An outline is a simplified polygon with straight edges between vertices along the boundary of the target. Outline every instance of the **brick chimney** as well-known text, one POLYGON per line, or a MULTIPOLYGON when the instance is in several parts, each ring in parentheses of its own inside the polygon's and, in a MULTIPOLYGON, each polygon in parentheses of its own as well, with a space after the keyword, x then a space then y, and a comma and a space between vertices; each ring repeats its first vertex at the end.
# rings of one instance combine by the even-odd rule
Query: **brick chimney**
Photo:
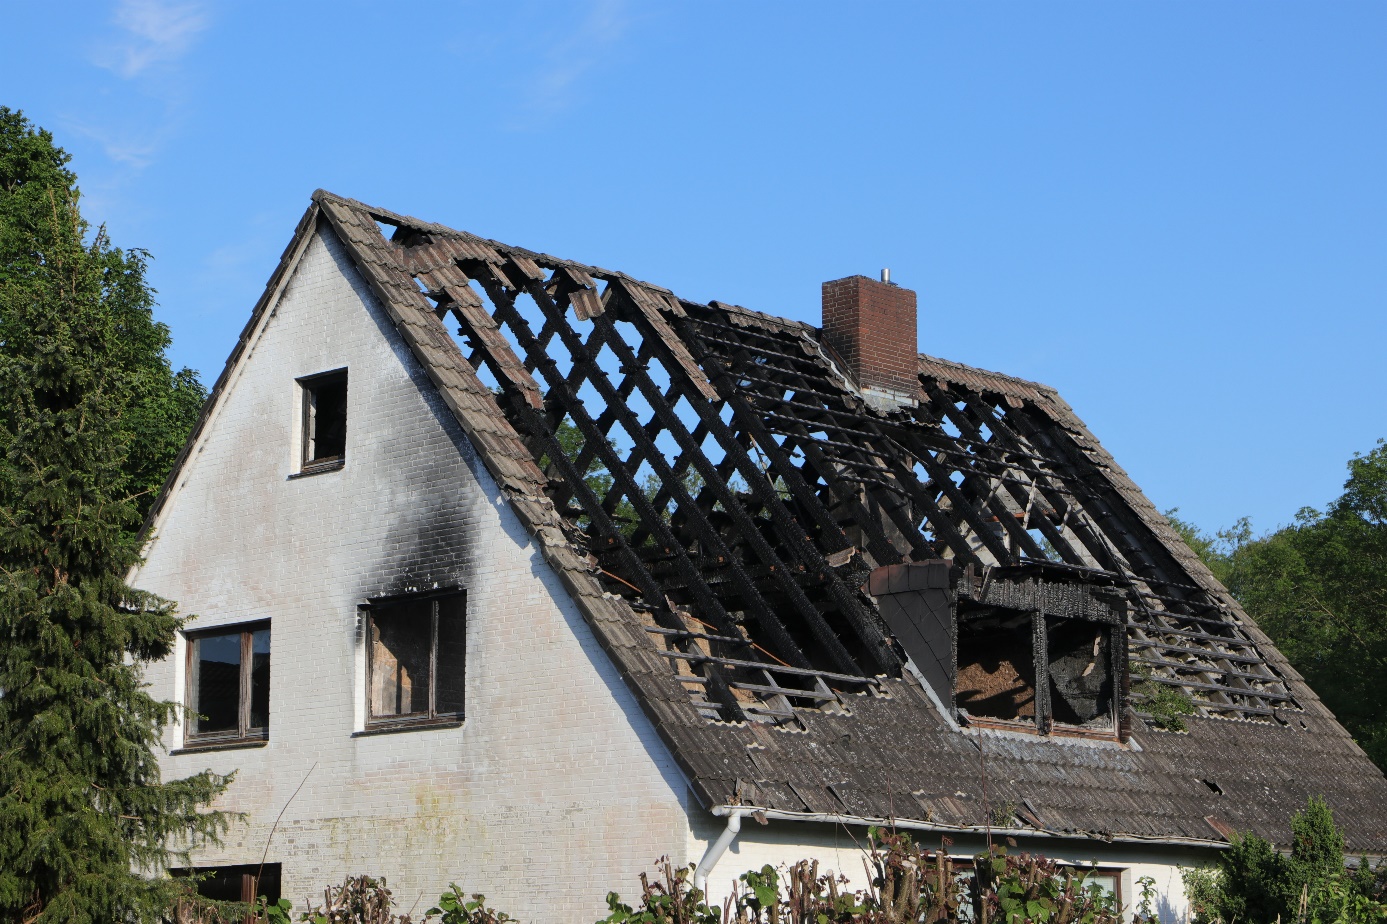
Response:
POLYGON ((822 283, 822 317, 823 339, 846 365, 865 398, 876 407, 885 410, 916 402, 918 389, 917 308, 916 292, 889 283, 889 271, 883 269, 882 282, 859 275, 822 283))

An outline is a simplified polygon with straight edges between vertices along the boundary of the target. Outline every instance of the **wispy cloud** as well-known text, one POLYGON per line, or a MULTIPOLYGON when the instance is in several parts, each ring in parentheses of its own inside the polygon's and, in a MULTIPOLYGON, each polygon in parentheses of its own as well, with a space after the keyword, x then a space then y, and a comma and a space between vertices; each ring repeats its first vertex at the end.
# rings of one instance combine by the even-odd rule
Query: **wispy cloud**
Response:
POLYGON ((126 128, 108 128, 100 124, 67 117, 62 120, 66 127, 96 141, 111 161, 141 170, 152 162, 157 151, 164 142, 169 132, 167 124, 160 124, 154 128, 152 134, 144 129, 133 130, 126 128))
POLYGON ((149 166, 177 130, 187 111, 191 88, 183 61, 213 20, 207 0, 117 0, 109 26, 88 50, 88 61, 113 74, 84 111, 66 114, 63 119, 68 128, 95 140, 114 164, 135 172, 149 166))
POLYGON ((206 6, 199 2, 167 2, 163 0, 120 0, 113 21, 123 34, 98 51, 94 62, 128 79, 137 77, 155 65, 175 62, 188 52, 199 34, 209 26, 210 18, 206 6))
POLYGON ((573 103, 580 80, 600 63, 629 28, 631 21, 625 0, 594 0, 580 22, 560 41, 551 46, 547 54, 547 65, 532 76, 528 90, 528 107, 534 115, 548 115, 561 111, 573 103))

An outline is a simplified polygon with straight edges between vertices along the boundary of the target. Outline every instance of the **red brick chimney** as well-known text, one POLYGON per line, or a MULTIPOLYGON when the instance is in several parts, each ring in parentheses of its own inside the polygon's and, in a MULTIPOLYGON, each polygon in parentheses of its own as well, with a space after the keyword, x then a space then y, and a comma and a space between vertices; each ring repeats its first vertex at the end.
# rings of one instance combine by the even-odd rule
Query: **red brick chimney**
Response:
POLYGON ((822 317, 823 339, 844 362, 866 398, 875 405, 889 407, 915 402, 918 390, 917 307, 916 292, 889 283, 889 271, 883 270, 883 282, 859 275, 822 283, 822 317))

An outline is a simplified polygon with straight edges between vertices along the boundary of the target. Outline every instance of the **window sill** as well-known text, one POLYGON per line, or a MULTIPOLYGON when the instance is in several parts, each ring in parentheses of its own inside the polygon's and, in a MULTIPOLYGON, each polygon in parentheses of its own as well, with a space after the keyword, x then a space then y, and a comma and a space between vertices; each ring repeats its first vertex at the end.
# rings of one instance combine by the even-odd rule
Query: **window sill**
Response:
POLYGON ((995 731, 1001 731, 1041 738, 1070 738, 1123 744, 1115 728, 1089 728, 1056 723, 1052 724, 1048 732, 1041 733, 1033 722, 999 719, 968 714, 960 724, 965 728, 983 729, 995 731))
POLYGON ((170 751, 170 756, 227 750, 262 748, 268 746, 268 737, 257 737, 226 740, 198 742, 189 742, 183 747, 170 751))
POLYGON ((386 724, 369 725, 366 729, 352 733, 353 738, 400 733, 414 731, 453 729, 462 727, 464 720, 460 717, 451 717, 435 719, 397 722, 386 724))
POLYGON ((307 464, 298 472, 289 474, 287 479, 291 480, 339 470, 345 466, 345 458, 307 464))

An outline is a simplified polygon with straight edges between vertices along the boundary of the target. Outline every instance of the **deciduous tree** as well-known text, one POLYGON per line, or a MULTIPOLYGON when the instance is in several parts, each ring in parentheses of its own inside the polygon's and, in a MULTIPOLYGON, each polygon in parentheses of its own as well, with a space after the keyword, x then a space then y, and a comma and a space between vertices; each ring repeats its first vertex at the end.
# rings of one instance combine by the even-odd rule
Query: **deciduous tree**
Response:
POLYGON ((1387 768, 1387 688, 1381 680, 1387 673, 1387 442, 1380 441, 1375 448, 1350 460, 1343 494, 1324 511, 1302 508, 1293 524, 1256 539, 1246 519, 1212 537, 1170 512, 1172 523, 1236 597, 1378 765, 1387 768))

